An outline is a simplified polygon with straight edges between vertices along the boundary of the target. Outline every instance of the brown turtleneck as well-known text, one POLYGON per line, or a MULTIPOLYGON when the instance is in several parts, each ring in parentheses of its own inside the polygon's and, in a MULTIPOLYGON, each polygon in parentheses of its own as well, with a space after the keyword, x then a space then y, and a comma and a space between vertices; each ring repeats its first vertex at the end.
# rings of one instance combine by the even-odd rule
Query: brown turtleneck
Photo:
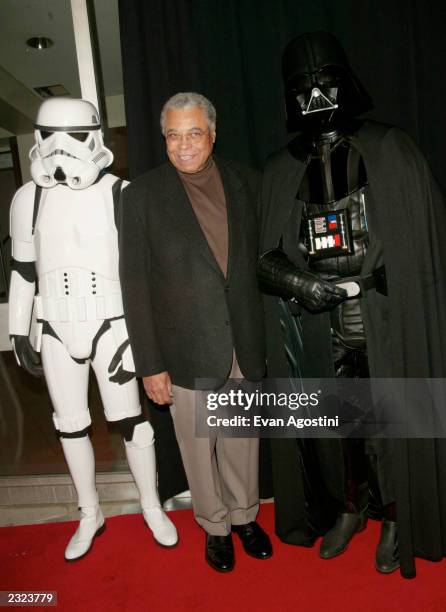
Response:
POLYGON ((195 173, 186 173, 178 172, 199 223, 211 250, 225 277, 227 273, 228 257, 228 229, 226 197, 218 168, 211 156, 203 169, 195 173))

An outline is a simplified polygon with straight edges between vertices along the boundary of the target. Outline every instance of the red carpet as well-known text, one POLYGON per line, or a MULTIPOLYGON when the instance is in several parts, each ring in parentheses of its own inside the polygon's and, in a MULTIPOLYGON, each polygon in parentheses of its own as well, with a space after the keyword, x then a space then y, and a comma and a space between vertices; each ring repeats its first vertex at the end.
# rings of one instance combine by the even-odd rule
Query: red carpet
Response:
MULTIPOLYGON (((418 560, 416 580, 403 580, 397 572, 387 577, 380 575, 373 569, 373 557, 380 526, 372 521, 364 532, 355 537, 346 554, 329 561, 319 560, 316 548, 306 549, 284 545, 273 535, 274 555, 270 560, 260 561, 246 556, 235 538, 236 568, 231 574, 218 574, 206 565, 203 558, 204 535, 194 521, 191 511, 177 511, 170 514, 179 529, 181 541, 175 549, 165 550, 155 544, 140 515, 107 518, 107 531, 97 539, 91 553, 81 561, 71 564, 63 561, 63 550, 75 527, 75 522, 5 528, 0 529, 0 590, 49 590, 58 592, 58 609, 64 611, 140 611, 202 610, 217 612, 237 607, 244 612, 295 610, 300 611, 386 612, 391 610, 439 612, 446 612, 446 565, 418 560)), ((272 534, 273 508, 271 504, 263 504, 258 521, 272 534)))

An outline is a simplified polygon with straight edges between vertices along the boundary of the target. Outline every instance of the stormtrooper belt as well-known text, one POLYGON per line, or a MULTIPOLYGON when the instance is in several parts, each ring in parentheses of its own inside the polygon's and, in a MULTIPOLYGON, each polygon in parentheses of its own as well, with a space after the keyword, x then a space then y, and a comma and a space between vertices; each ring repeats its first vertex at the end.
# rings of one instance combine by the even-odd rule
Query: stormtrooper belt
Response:
POLYGON ((122 294, 118 293, 107 295, 89 295, 81 297, 70 296, 66 297, 45 297, 39 295, 35 297, 35 304, 36 312, 38 317, 47 321, 55 321, 62 322, 75 321, 82 322, 108 319, 120 316, 123 314, 122 294))
POLYGON ((333 282, 338 286, 346 290, 350 299, 357 298, 362 296, 371 289, 375 289, 380 294, 387 296, 387 287, 385 266, 382 265, 369 274, 364 276, 359 276, 345 277, 333 282))

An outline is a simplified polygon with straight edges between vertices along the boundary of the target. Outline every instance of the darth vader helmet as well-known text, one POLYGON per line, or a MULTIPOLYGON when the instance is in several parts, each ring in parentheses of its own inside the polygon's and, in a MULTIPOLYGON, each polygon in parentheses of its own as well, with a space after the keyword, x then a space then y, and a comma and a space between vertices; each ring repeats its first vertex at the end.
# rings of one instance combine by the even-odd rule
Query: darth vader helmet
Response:
POLYGON ((288 132, 303 130, 322 132, 330 129, 369 110, 373 107, 371 99, 351 69, 345 53, 337 39, 329 33, 320 31, 301 35, 289 43, 285 49, 282 60, 282 73, 285 86, 285 98, 288 132))
POLYGON ((61 97, 55 97, 44 101, 39 109, 35 126, 35 144, 30 151, 29 155, 31 162, 31 175, 36 184, 49 189, 59 183, 66 183, 71 189, 82 189, 91 186, 97 178, 101 170, 113 163, 113 153, 104 146, 98 112, 92 103, 84 100, 61 97))

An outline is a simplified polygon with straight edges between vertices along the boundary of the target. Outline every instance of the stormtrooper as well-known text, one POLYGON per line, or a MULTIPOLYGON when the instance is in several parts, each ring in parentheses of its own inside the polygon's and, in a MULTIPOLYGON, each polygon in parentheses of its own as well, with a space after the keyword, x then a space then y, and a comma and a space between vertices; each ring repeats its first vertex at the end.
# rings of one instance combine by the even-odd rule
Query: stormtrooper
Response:
POLYGON ((161 507, 156 484, 156 468, 153 430, 142 414, 131 349, 124 319, 118 268, 117 216, 120 191, 126 184, 117 177, 100 172, 112 163, 114 155, 104 146, 97 110, 88 101, 66 98, 53 98, 43 102, 39 110, 35 127, 35 143, 30 152, 32 181, 28 182, 15 194, 11 207, 11 230, 13 263, 9 301, 9 333, 18 364, 35 376, 41 375, 40 354, 43 370, 54 409, 53 419, 76 490, 80 509, 80 522, 65 551, 66 561, 80 560, 90 549, 95 537, 104 530, 105 524, 95 485, 95 461, 88 431, 91 421, 87 401, 87 392, 90 364, 95 372, 107 420, 117 423, 123 436, 128 463, 140 495, 143 517, 158 544, 170 547, 177 543, 177 530, 161 507), (37 322, 33 346, 29 338, 33 307, 37 322))
MULTIPOLYGON (((265 297, 269 377, 413 377, 439 375, 446 370, 441 358, 436 362, 423 346, 442 348, 437 328, 429 319, 436 316, 435 303, 443 289, 427 280, 444 276, 433 253, 444 251, 441 235, 446 226, 442 196, 420 152, 405 134, 394 127, 358 119, 359 115, 371 109, 373 103, 354 73, 339 42, 327 32, 300 35, 286 47, 282 62, 288 132, 299 132, 286 148, 271 156, 265 169, 261 196, 262 252, 259 264, 259 278, 265 297), (434 305, 429 313, 422 304, 427 299, 434 305)), ((423 540, 423 527, 408 525, 410 512, 427 512, 424 501, 431 468, 428 464, 415 486, 406 461, 410 454, 421 466, 426 453, 408 441, 394 454, 394 443, 347 439, 305 441, 271 440, 277 531, 282 540, 294 544, 311 545, 318 535, 323 535, 319 555, 327 560, 344 552, 353 535, 365 527, 370 488, 383 523, 375 560, 376 570, 388 574, 400 566, 398 539, 403 534, 404 573, 412 576, 414 550, 427 550, 431 544, 413 544, 423 540), (394 476, 398 479, 397 497, 394 476)), ((422 555, 434 559, 434 553, 422 555)))

